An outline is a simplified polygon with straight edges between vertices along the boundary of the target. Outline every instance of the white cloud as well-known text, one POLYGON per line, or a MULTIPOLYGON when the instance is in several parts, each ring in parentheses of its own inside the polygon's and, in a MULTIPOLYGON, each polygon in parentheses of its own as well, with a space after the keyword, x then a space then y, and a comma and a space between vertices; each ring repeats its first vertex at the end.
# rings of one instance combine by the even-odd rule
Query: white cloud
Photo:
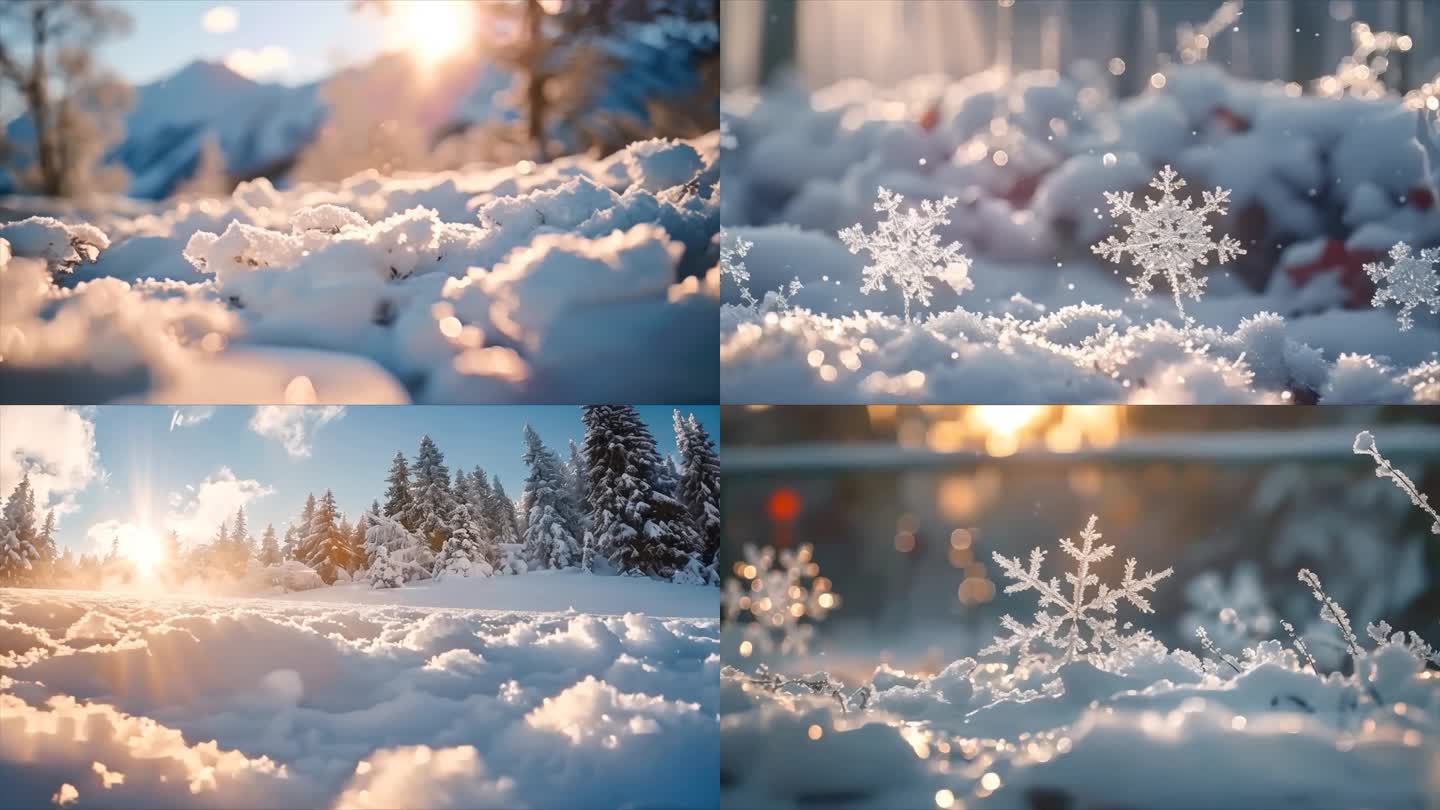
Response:
POLYGON ((225 64, 233 71, 249 78, 256 79, 268 77, 284 72, 292 65, 292 59, 288 50, 277 46, 267 46, 257 49, 238 49, 232 52, 226 57, 225 64))
POLYGON ((202 19, 202 25, 207 32, 218 34, 233 32, 238 27, 238 12, 234 7, 221 5, 213 7, 206 11, 202 19))
POLYGON ((249 424, 250 429, 264 437, 275 439, 281 442, 290 456, 297 458, 310 456, 311 451, 309 440, 314 431, 330 422, 343 417, 346 409, 342 406, 279 406, 267 405, 258 407, 249 424))
POLYGON ((187 427, 202 423, 213 417, 215 413, 215 408, 211 406, 172 407, 170 430, 173 431, 177 428, 187 427))
POLYGON ((193 489, 193 495, 174 501, 164 520, 164 528, 175 530, 183 541, 202 542, 212 537, 221 522, 232 519, 236 510, 256 499, 273 493, 274 489, 254 479, 240 479, 227 467, 221 467, 217 472, 193 489))
POLYGON ((74 509, 74 497, 102 473, 95 444, 94 423, 88 412, 76 408, 56 406, 0 406, 0 497, 7 497, 24 474, 28 472, 38 508, 42 510, 54 508, 59 515, 74 509))

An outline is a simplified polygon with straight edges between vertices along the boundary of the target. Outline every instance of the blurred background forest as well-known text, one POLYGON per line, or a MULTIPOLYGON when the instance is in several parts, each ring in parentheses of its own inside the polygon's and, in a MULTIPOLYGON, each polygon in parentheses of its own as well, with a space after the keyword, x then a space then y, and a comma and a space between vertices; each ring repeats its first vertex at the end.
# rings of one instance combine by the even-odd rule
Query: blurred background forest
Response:
POLYGON ((1440 9, 1426 0, 1252 0, 1224 3, 1219 0, 988 0, 953 2, 949 0, 737 0, 723 4, 724 82, 728 89, 765 83, 791 67, 808 86, 818 88, 849 77, 888 83, 927 73, 943 73, 957 78, 994 67, 1004 70, 1063 69, 1082 59, 1104 65, 1114 58, 1122 59, 1126 70, 1117 78, 1117 95, 1132 96, 1171 58, 1197 58, 1225 64, 1232 76, 1307 83, 1331 72, 1341 57, 1353 53, 1351 21, 1365 21, 1374 29, 1409 33, 1413 46, 1393 56, 1384 80, 1395 90, 1408 91, 1440 73, 1440 9))
MULTIPOLYGON (((1176 568, 1153 598, 1156 614, 1138 621, 1171 646, 1194 647, 1197 624, 1233 652, 1242 641, 1278 637, 1282 618, 1312 639, 1330 635, 1295 571, 1313 568, 1358 625, 1384 617, 1397 626, 1431 626, 1440 611, 1440 540, 1429 534, 1430 520, 1387 480, 1375 477, 1372 459, 1351 453, 1354 434, 1368 428, 1385 454, 1435 501, 1440 500, 1440 412, 1422 407, 1285 409, 1269 407, 943 406, 744 407, 723 408, 723 568, 728 576, 745 561, 743 546, 814 547, 813 558, 841 603, 815 630, 826 670, 867 676, 877 656, 905 669, 931 671, 986 644, 1003 613, 1031 616, 1034 595, 1007 596, 991 552, 1024 557, 1031 548, 1047 549, 1046 575, 1063 574, 1065 558, 1054 550, 1059 537, 1076 537, 1091 513, 1116 555, 1101 566, 1101 581, 1114 581, 1125 557, 1138 557, 1141 570, 1176 568), (1226 607, 1237 612, 1234 623, 1220 620, 1226 607)), ((1320 643, 1329 656, 1341 648, 1320 643)))

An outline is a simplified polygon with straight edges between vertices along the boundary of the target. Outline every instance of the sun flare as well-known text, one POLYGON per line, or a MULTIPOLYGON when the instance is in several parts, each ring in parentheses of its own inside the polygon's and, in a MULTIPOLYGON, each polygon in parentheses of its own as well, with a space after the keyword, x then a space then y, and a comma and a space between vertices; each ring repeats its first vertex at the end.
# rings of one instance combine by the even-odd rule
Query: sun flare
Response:
POLYGON ((407 0, 393 5, 394 34, 397 46, 408 52, 418 64, 428 67, 436 65, 474 45, 477 19, 474 4, 469 0, 407 0))

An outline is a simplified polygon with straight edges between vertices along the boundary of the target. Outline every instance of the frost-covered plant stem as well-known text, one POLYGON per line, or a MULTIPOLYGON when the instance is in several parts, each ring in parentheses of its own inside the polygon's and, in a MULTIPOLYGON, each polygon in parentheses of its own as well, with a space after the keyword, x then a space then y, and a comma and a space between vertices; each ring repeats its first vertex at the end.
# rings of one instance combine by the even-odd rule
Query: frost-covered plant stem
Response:
POLYGON ((1282 620, 1281 624, 1283 628, 1287 633, 1297 653, 1306 663, 1312 671, 1318 673, 1318 667, 1313 657, 1304 641, 1296 634, 1293 626, 1287 621, 1282 620))
POLYGON ((1211 639, 1203 626, 1196 626, 1196 635, 1205 651, 1214 656, 1232 668, 1237 674, 1241 674, 1241 669, 1236 661, 1230 656, 1218 648, 1211 639))
POLYGON ((847 696, 842 682, 825 672, 820 672, 805 676, 786 678, 780 675, 763 670, 756 675, 737 674, 742 681, 758 686, 772 693, 792 686, 802 688, 814 694, 826 694, 835 699, 843 714, 848 714, 853 701, 857 703, 854 708, 862 712, 868 704, 873 690, 870 685, 864 685, 855 689, 847 696))
POLYGON ((1346 613, 1324 590, 1318 576, 1308 569, 1300 569, 1297 574, 1297 579, 1310 587, 1313 596, 1321 605, 1321 616, 1323 620, 1335 625, 1339 628, 1349 654, 1357 659, 1362 653, 1357 638, 1352 629, 1346 613))
POLYGON ((1440 535, 1440 516, 1428 501, 1428 496, 1419 492, 1412 480, 1403 472, 1395 468, 1379 451, 1372 434, 1368 431, 1361 431, 1354 439, 1353 452, 1358 455, 1370 455, 1376 463, 1376 476, 1382 478, 1390 478, 1398 488, 1407 494, 1413 504, 1428 513, 1432 519, 1431 534, 1440 535))

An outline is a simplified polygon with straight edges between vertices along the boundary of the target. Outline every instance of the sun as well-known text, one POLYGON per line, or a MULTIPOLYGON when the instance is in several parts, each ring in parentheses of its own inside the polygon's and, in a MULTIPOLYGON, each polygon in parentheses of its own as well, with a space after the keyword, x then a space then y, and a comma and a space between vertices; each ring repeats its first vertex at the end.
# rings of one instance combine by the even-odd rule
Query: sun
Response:
POLYGON ((417 63, 426 67, 435 66, 475 45, 477 23, 475 5, 471 0, 405 0, 392 5, 392 19, 397 46, 408 52, 417 63))
POLYGON ((159 531, 143 526, 123 534, 120 538, 120 552, 131 561, 142 578, 152 578, 161 564, 164 553, 159 531))

